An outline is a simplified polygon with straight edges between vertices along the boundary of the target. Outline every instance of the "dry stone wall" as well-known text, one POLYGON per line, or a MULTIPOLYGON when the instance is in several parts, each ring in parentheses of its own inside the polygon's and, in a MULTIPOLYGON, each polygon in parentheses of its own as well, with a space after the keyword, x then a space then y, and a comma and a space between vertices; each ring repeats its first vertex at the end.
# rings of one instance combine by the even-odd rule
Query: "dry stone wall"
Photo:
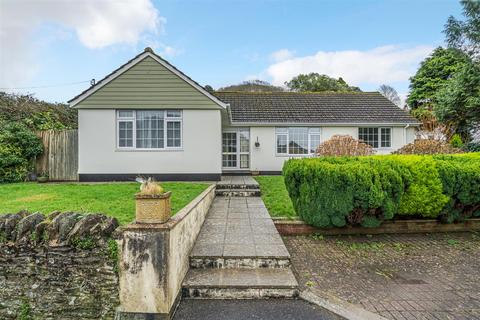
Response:
POLYGON ((73 212, 54 212, 47 216, 40 213, 29 213, 24 211, 14 214, 0 215, 0 319, 113 319, 116 308, 119 304, 118 294, 117 253, 116 241, 112 239, 118 224, 116 219, 99 214, 91 214, 87 215, 73 212))

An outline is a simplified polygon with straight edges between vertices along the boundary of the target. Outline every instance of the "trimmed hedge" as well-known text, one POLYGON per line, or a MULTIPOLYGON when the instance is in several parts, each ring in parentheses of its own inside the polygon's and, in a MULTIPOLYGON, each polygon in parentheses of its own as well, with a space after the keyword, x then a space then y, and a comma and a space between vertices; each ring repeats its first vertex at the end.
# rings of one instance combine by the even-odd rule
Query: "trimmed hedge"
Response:
POLYGON ((286 162, 283 169, 286 186, 297 214, 306 222, 317 227, 339 227, 358 224, 368 227, 378 226, 384 220, 396 217, 437 218, 447 222, 459 221, 472 216, 480 216, 480 153, 450 155, 398 155, 355 157, 328 157, 301 159, 292 159, 286 162))

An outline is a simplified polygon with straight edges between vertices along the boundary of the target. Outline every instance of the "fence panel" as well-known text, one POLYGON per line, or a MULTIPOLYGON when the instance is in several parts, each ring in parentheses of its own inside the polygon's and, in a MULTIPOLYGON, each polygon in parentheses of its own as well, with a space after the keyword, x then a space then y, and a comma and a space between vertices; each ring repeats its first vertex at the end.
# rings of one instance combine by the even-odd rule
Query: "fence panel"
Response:
POLYGON ((72 130, 74 129, 58 131, 50 130, 37 132, 37 135, 42 139, 44 147, 44 152, 41 156, 37 158, 36 165, 36 169, 37 173, 48 172, 49 180, 54 181, 73 181, 78 179, 78 130, 72 130))

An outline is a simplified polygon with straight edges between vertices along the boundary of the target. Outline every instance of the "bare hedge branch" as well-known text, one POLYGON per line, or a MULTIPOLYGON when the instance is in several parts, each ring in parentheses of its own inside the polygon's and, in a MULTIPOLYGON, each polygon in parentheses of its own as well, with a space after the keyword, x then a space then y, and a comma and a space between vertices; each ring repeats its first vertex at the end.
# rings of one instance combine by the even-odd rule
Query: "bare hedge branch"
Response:
POLYGON ((362 156, 371 155, 375 153, 373 147, 359 140, 355 139, 351 136, 347 135, 333 135, 332 138, 320 144, 316 152, 318 156, 362 156))
POLYGON ((406 145, 394 152, 396 154, 451 154, 464 153, 460 148, 455 148, 448 143, 444 141, 435 140, 427 139, 418 139, 411 143, 406 145))

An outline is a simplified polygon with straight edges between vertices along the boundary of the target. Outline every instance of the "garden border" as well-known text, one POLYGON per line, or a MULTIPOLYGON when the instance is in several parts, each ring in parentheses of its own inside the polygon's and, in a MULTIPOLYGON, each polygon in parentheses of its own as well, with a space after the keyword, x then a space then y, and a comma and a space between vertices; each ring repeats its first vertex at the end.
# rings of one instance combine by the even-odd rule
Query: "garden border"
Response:
POLYGON ((446 224, 436 220, 427 219, 419 220, 400 220, 384 221, 379 227, 369 228, 358 226, 351 226, 327 228, 319 228, 311 226, 300 220, 291 220, 279 218, 273 218, 276 227, 280 234, 289 236, 317 234, 330 235, 343 235, 366 234, 384 234, 407 233, 425 233, 448 232, 480 231, 480 218, 473 218, 469 219, 464 222, 446 224))

